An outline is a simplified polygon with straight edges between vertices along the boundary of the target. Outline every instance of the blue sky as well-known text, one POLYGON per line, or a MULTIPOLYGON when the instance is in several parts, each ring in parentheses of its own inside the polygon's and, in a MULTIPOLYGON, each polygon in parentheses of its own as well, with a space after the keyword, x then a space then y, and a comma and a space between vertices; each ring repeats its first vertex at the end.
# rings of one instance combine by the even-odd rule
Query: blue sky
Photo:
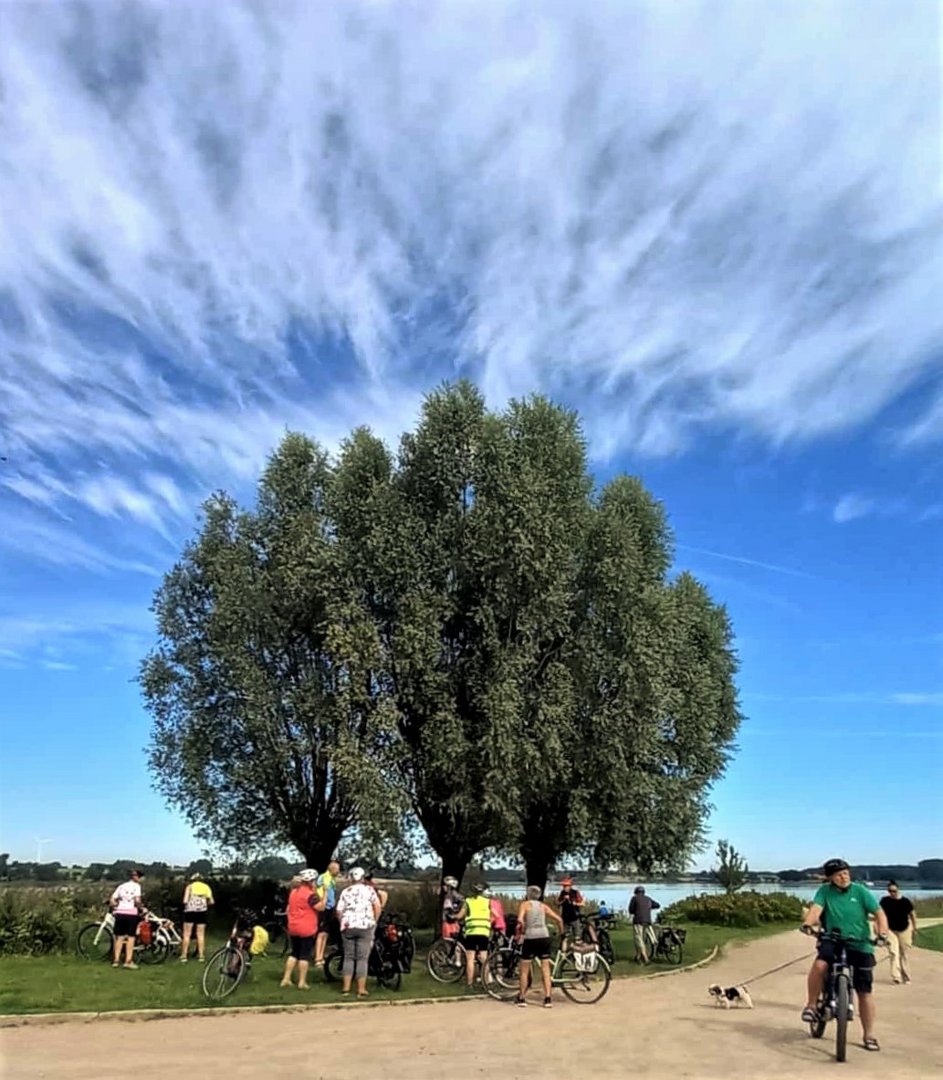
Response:
POLYGON ((286 428, 304 429, 332 448, 354 424, 367 423, 391 442, 414 421, 423 393, 444 378, 473 377, 494 406, 536 389, 581 410, 596 475, 636 471, 667 505, 677 536, 677 566, 693 569, 729 607, 737 632, 745 722, 728 776, 715 788, 711 835, 730 837, 756 867, 807 865, 837 852, 852 860, 909 861, 941 854, 943 755, 943 349, 939 17, 936 3, 828 5, 474 3, 206 6, 134 3, 119 21, 109 5, 8 6, 0 52, 0 456, 0 713, 4 734, 0 850, 67 861, 122 857, 186 859, 199 852, 186 827, 151 791, 143 757, 149 729, 132 678, 153 636, 148 601, 193 526, 200 499, 222 486, 248 499, 263 460, 286 428))

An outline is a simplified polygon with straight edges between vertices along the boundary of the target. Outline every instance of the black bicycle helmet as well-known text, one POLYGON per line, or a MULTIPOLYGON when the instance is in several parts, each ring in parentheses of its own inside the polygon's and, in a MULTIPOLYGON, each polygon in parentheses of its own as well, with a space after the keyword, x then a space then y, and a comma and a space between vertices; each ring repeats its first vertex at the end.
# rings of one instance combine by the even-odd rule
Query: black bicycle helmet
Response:
POLYGON ((823 872, 826 877, 830 877, 834 874, 840 871, 850 869, 849 865, 845 860, 838 858, 827 860, 823 868, 823 872))

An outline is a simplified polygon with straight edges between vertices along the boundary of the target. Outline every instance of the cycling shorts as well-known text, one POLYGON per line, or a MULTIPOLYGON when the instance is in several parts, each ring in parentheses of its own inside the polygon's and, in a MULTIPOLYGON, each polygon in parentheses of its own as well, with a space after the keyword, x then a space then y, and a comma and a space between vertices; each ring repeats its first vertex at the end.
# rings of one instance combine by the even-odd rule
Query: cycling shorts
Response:
MULTIPOLYGON (((873 982, 873 969, 875 962, 874 954, 865 952, 846 946, 846 954, 848 961, 852 968, 852 984, 855 991, 860 994, 872 992, 873 982)), ((840 942, 825 939, 819 943, 817 951, 817 958, 829 964, 834 962, 840 942)))

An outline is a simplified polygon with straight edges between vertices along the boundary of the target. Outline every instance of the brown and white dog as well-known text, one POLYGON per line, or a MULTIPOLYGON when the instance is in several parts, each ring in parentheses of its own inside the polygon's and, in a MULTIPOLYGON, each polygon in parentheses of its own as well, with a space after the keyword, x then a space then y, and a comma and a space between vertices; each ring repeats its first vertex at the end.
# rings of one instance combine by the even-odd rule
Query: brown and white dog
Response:
POLYGON ((752 999, 747 989, 743 986, 721 987, 718 983, 708 987, 708 993, 714 998, 717 1005, 722 1005, 725 1009, 729 1009, 732 1003, 738 1005, 743 1004, 750 1009, 754 1007, 752 999))

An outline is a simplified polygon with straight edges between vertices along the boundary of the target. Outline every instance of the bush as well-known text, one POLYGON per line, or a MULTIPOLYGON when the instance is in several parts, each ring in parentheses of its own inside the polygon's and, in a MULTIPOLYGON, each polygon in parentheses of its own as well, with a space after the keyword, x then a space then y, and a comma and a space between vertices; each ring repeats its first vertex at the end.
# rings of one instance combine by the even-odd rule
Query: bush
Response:
POLYGON ((669 923, 686 921, 726 927, 751 928, 765 923, 780 922, 800 923, 803 916, 803 905, 798 897, 782 892, 765 894, 751 891, 734 894, 703 894, 687 897, 659 911, 659 922, 669 923))
POLYGON ((40 889, 22 888, 7 888, 0 891, 0 953, 30 953, 39 942, 43 951, 55 951, 65 946, 71 937, 77 913, 76 905, 68 894, 40 889))

